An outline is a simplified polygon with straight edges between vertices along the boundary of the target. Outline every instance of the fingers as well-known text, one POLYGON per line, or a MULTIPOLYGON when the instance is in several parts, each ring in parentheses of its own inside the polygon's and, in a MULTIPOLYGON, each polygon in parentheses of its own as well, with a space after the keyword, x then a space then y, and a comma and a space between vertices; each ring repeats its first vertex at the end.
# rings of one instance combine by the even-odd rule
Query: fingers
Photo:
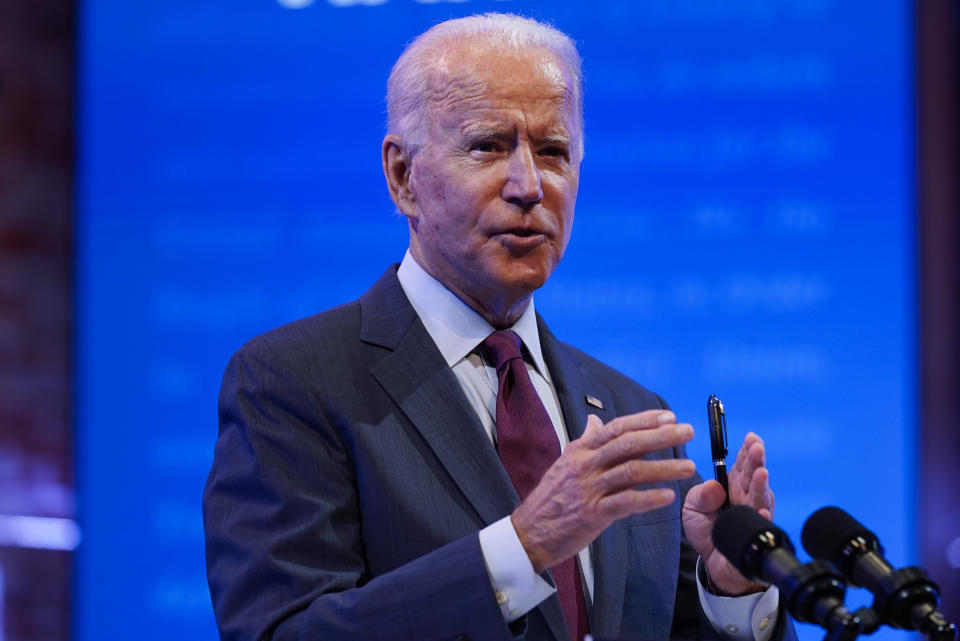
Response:
POLYGON ((757 469, 765 469, 766 461, 764 444, 760 437, 751 432, 745 437, 743 446, 739 450, 736 461, 731 469, 732 484, 731 493, 741 496, 749 493, 752 480, 757 469))
POLYGON ((593 449, 601 447, 608 442, 626 433, 641 430, 655 429, 663 425, 675 424, 676 418, 672 411, 665 410, 650 410, 639 413, 615 418, 605 425, 594 415, 588 416, 587 425, 584 433, 580 440, 587 446, 593 449))
POLYGON ((738 452, 737 458, 733 466, 741 466, 746 464, 749 453, 754 444, 759 443, 762 447, 763 443, 761 438, 753 432, 750 432, 745 436, 743 444, 738 452))
POLYGON ((624 461, 641 457, 652 452, 664 450, 686 443, 693 438, 693 428, 688 424, 676 424, 676 417, 671 411, 651 410, 645 412, 616 418, 604 425, 596 415, 589 415, 583 436, 577 442, 577 447, 595 450, 592 463, 600 468, 609 468, 624 461))
POLYGON ((653 410, 617 418, 604 425, 594 414, 589 416, 583 437, 569 447, 567 452, 580 460, 582 471, 595 479, 595 487, 603 497, 625 490, 630 490, 641 484, 674 481, 690 477, 696 472, 694 463, 686 459, 647 459, 650 453, 665 450, 687 442, 693 437, 693 427, 687 424, 675 424, 676 416, 670 411, 653 410))
POLYGON ((607 495, 629 489, 641 484, 668 481, 674 481, 690 477, 697 471, 693 461, 686 459, 674 459, 654 460, 632 459, 605 471, 599 478, 600 490, 602 494, 607 495))
POLYGON ((756 471, 750 486, 750 490, 746 498, 746 504, 751 506, 767 518, 771 520, 774 507, 774 500, 773 493, 769 486, 769 471, 765 468, 761 468, 756 471))
POLYGON ((765 448, 762 439, 754 433, 749 433, 746 437, 731 471, 730 479, 731 499, 732 503, 747 505, 753 508, 766 518, 771 518, 775 504, 774 496, 769 485, 769 472, 766 466, 765 448))
POLYGON ((668 449, 685 443, 691 440, 694 434, 692 426, 688 424, 675 424, 671 423, 654 428, 643 428, 632 431, 626 431, 615 438, 611 439, 596 450, 595 463, 602 468, 610 467, 624 461, 637 458, 649 453, 668 449))
POLYGON ((632 514, 639 513, 667 506, 673 502, 675 498, 674 490, 663 488, 645 490, 627 490, 602 498, 598 503, 598 509, 605 517, 611 521, 626 517, 632 514))

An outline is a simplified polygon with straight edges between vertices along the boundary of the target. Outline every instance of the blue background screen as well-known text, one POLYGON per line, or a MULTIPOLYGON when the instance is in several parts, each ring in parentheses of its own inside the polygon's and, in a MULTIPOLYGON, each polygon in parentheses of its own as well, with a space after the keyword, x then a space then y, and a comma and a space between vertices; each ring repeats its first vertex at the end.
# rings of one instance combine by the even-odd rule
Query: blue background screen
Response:
MULTIPOLYGON (((765 437, 777 503, 775 519, 798 544, 801 525, 813 509, 840 504, 878 533, 892 561, 902 565, 914 559, 915 347, 912 19, 907 2, 851 3, 829 0, 527 2, 299 1, 272 2, 88 0, 82 11, 77 281, 77 471, 83 541, 77 553, 76 610, 77 639, 215 639, 216 631, 205 580, 200 500, 216 437, 216 396, 229 355, 255 334, 357 297, 406 249, 407 227, 389 200, 380 165, 386 79, 393 61, 414 36, 442 19, 490 10, 517 12, 549 21, 576 39, 585 63, 586 143, 575 226, 566 258, 535 302, 555 334, 657 391, 699 432, 689 451, 704 476, 710 476, 705 400, 713 392, 725 401, 732 444, 753 430, 765 437)), ((818 630, 802 625, 803 639, 822 639, 818 630)), ((869 602, 856 592, 850 606, 869 602)))

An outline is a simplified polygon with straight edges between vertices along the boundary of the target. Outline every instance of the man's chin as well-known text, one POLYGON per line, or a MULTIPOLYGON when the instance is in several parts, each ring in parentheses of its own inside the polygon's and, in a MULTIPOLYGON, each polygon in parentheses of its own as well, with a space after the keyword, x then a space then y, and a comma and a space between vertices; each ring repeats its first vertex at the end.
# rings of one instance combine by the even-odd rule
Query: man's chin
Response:
POLYGON ((508 293, 510 298, 519 299, 528 297, 545 284, 552 273, 553 269, 546 269, 542 267, 532 268, 523 265, 519 265, 505 272, 498 281, 502 293, 508 293))

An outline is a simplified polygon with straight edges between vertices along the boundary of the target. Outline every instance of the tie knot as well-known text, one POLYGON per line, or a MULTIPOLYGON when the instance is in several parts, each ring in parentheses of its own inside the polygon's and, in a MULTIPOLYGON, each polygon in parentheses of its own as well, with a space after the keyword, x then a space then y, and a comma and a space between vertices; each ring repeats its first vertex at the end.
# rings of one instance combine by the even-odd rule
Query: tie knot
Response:
POLYGON ((521 358, 521 340, 519 336, 511 330, 500 330, 491 334, 484 340, 482 344, 486 352, 492 361, 497 371, 506 363, 515 358, 521 358))

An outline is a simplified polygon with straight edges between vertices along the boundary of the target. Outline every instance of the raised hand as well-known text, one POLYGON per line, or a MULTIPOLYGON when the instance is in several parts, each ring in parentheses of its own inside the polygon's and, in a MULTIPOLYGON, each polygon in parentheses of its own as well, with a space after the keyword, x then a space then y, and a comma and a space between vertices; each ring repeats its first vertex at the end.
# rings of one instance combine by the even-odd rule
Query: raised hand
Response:
POLYGON ((670 411, 652 410, 621 417, 604 424, 594 414, 589 417, 582 437, 568 444, 563 453, 544 475, 539 484, 512 514, 512 523, 537 573, 572 556, 592 541, 615 519, 669 505, 675 498, 674 491, 667 488, 636 489, 638 485, 672 481, 690 477, 695 473, 695 464, 687 459, 647 460, 640 458, 646 454, 686 443, 693 437, 693 428, 687 424, 676 424, 676 416, 670 411))
MULTIPOLYGON (((689 489, 683 508, 683 525, 687 538, 700 555, 714 589, 727 595, 738 595, 762 590, 763 586, 746 579, 714 548, 711 537, 712 528, 724 499, 723 487, 713 479, 689 489)), ((766 467, 765 450, 762 439, 754 433, 748 433, 729 473, 730 504, 751 506, 767 519, 772 519, 775 502, 773 493, 769 486, 769 473, 766 467)))

